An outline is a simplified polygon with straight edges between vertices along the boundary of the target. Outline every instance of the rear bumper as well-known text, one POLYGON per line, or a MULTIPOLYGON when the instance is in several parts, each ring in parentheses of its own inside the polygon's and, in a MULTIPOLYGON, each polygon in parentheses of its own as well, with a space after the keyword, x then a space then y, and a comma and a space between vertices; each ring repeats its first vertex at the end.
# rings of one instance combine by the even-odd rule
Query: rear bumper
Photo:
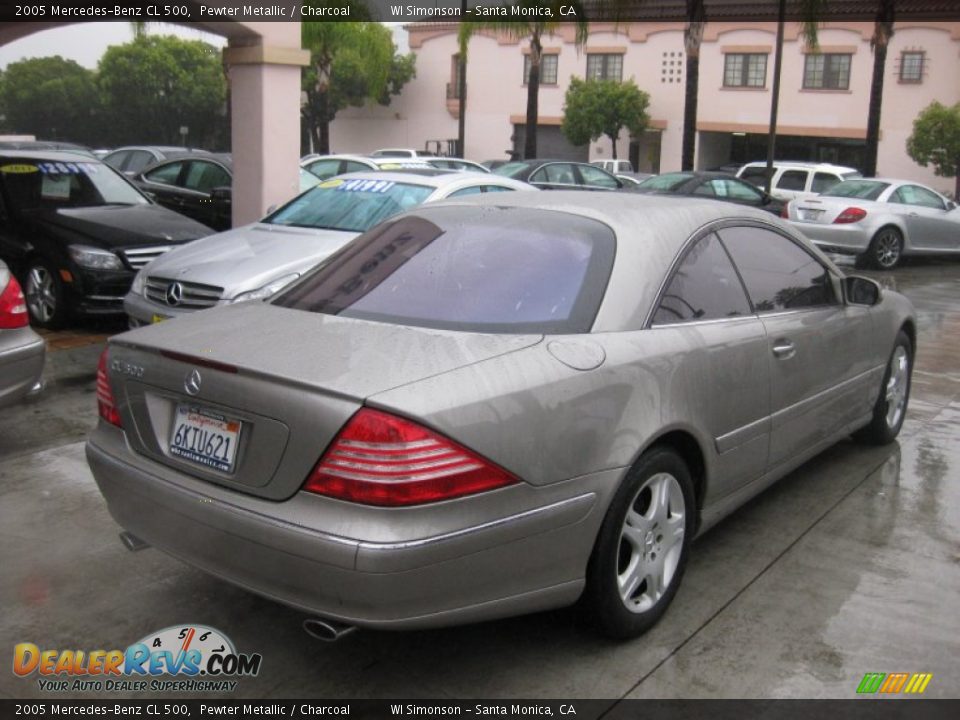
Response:
POLYGON ((2 331, 10 336, 0 340, 0 407, 11 405, 25 396, 39 392, 42 388, 41 378, 45 361, 45 342, 28 328, 2 331))
MULTIPOLYGON (((407 629, 457 624, 525 613, 574 603, 582 591, 587 561, 602 519, 605 503, 597 501, 613 492, 622 471, 609 471, 559 484, 565 488, 516 488, 520 494, 544 493, 540 505, 511 507, 508 514, 437 534, 416 521, 418 538, 410 535, 410 518, 417 517, 405 509, 385 510, 378 531, 394 520, 398 529, 396 542, 362 538, 366 509, 301 492, 281 503, 260 499, 200 481, 131 453, 121 432, 102 424, 87 443, 87 459, 113 518, 124 528, 168 554, 253 592, 318 615, 355 625, 395 629, 407 629), (333 502, 340 513, 358 512, 357 537, 335 536, 314 525, 321 514, 310 511, 333 502)), ((460 514, 456 501, 437 511, 460 514)))
POLYGON ((843 253, 859 254, 865 252, 869 247, 871 236, 867 229, 856 223, 834 225, 836 224, 822 224, 791 220, 790 224, 823 250, 830 250, 843 253))

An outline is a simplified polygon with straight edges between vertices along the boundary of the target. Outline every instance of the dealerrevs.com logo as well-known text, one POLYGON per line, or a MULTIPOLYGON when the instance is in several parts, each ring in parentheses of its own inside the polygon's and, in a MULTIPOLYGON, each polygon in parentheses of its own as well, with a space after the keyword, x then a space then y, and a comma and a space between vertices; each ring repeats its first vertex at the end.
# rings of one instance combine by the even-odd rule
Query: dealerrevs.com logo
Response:
POLYGON ((15 675, 26 678, 36 674, 39 690, 51 692, 79 691, 198 692, 233 692, 238 684, 238 677, 258 675, 262 660, 262 655, 238 653, 230 639, 220 631, 203 625, 190 624, 170 627, 148 635, 123 650, 75 650, 41 649, 34 643, 19 643, 14 647, 13 670, 15 675))

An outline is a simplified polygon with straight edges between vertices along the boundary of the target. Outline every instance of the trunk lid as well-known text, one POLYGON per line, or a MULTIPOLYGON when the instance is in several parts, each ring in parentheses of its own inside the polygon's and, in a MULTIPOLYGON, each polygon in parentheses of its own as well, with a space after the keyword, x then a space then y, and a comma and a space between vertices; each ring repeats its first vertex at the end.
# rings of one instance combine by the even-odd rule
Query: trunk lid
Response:
POLYGON ((542 335, 500 335, 444 331, 378 323, 288 309, 258 302, 212 309, 119 335, 110 342, 109 377, 133 451, 186 473, 262 497, 281 500, 295 493, 336 433, 369 396, 540 343, 542 335), (226 469, 190 460, 170 447, 186 413, 235 426, 232 466, 226 469), (199 373, 198 388, 186 386, 194 373, 199 373))

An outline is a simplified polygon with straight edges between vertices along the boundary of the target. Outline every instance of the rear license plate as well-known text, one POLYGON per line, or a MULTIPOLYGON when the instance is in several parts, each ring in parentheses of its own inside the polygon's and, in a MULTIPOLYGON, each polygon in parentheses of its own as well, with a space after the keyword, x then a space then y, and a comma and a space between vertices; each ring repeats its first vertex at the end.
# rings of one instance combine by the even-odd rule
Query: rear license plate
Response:
POLYGON ((168 319, 167 316, 160 315, 155 313, 152 317, 152 323, 156 324, 157 323, 162 322, 168 319))
POLYGON ((201 465, 225 472, 232 472, 242 424, 240 421, 227 418, 212 411, 195 406, 180 404, 177 408, 169 448, 171 454, 201 465))
POLYGON ((817 221, 823 214, 825 210, 819 209, 804 208, 799 210, 800 218, 804 220, 817 221))

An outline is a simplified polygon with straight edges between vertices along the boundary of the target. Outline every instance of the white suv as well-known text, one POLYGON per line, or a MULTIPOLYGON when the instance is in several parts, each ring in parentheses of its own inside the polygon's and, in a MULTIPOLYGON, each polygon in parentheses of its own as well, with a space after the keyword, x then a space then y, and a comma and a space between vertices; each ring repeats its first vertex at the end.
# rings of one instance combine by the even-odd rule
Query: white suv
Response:
POLYGON ((605 160, 594 160, 589 163, 593 165, 601 168, 613 174, 624 173, 631 173, 635 170, 629 160, 617 160, 607 159, 605 160))
MULTIPOLYGON (((861 173, 853 168, 824 163, 781 161, 774 161, 773 166, 773 186, 769 193, 776 198, 786 201, 798 198, 809 198, 827 190, 834 185, 845 180, 862 177, 861 173)), ((766 190, 766 162, 753 162, 745 165, 738 171, 736 176, 766 190)))

